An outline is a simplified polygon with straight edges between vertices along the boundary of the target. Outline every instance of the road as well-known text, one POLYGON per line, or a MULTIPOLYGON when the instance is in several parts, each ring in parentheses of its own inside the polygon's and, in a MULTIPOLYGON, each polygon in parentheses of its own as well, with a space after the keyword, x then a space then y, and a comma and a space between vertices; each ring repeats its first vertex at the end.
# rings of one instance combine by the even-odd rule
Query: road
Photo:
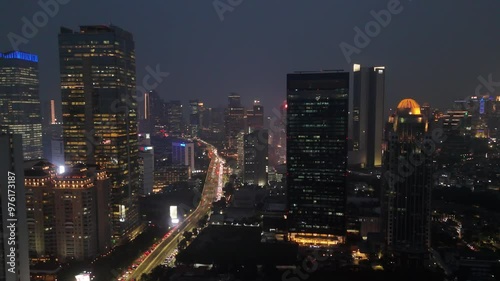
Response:
POLYGON ((222 192, 222 179, 224 160, 217 155, 217 150, 211 145, 201 140, 198 140, 207 146, 211 159, 207 172, 207 176, 205 181, 200 203, 197 208, 166 235, 164 240, 148 255, 137 265, 137 268, 127 277, 120 280, 139 280, 142 274, 151 272, 156 267, 162 263, 167 256, 174 252, 177 247, 178 242, 183 239, 183 235, 184 231, 189 231, 198 226, 198 222, 206 215, 210 212, 210 208, 213 201, 220 199, 222 192))

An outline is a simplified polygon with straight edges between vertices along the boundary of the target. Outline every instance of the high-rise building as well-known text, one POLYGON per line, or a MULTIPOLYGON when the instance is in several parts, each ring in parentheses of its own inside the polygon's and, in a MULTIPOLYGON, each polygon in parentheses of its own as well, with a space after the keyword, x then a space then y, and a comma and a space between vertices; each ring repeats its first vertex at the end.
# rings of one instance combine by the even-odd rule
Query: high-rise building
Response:
POLYGON ((60 166, 64 166, 65 162, 64 155, 64 141, 62 137, 53 137, 51 141, 51 155, 50 162, 59 167, 60 166))
POLYGON ((139 146, 139 154, 140 176, 140 189, 139 194, 144 196, 152 193, 154 185, 154 150, 153 146, 139 146))
POLYGON ((162 130, 166 130, 167 121, 166 108, 166 104, 156 91, 153 90, 146 93, 142 93, 143 97, 143 101, 139 108, 140 116, 139 130, 142 133, 159 134, 162 130))
POLYGON ((25 177, 26 197, 27 221, 29 236, 29 241, 30 257, 57 256, 54 202, 54 182, 56 177, 57 167, 49 162, 36 160, 25 162, 25 168, 24 173, 25 177))
POLYGON ((285 100, 280 106, 279 110, 275 109, 272 110, 272 114, 269 119, 270 136, 269 136, 271 140, 270 143, 273 149, 270 152, 270 160, 271 166, 280 165, 286 163, 286 141, 287 143, 286 133, 287 104, 285 100))
POLYGON ((5 134, 0 134, 0 173, 2 176, 0 180, 0 192, 2 193, 0 197, 0 225, 3 235, 0 235, 0 280, 13 281, 30 281, 29 241, 27 226, 27 221, 23 161, 23 144, 21 135, 5 134))
POLYGON ((301 244, 332 245, 345 242, 346 232, 346 185, 347 153, 349 77, 349 72, 306 72, 302 73, 288 74, 287 79, 287 177, 288 214, 289 234, 291 240, 301 244))
POLYGON ((172 136, 177 137, 178 137, 182 136, 183 132, 183 120, 182 103, 178 100, 172 100, 168 102, 167 102, 166 106, 167 122, 167 133, 172 136))
POLYGON ((245 149, 245 143, 244 139, 245 135, 245 132, 241 131, 237 136, 237 141, 236 150, 237 154, 236 161, 236 168, 233 173, 240 177, 244 178, 244 165, 245 161, 244 157, 245 149))
POLYGON ((49 162, 43 161, 30 161, 25 163, 25 170, 24 170, 26 189, 27 221, 29 236, 30 257, 57 257, 62 260, 73 259, 81 260, 93 257, 98 254, 107 252, 111 245, 111 231, 109 207, 109 200, 110 191, 109 180, 104 171, 96 166, 79 164, 69 172, 56 171, 56 166, 49 162))
POLYGON ((183 182, 188 181, 191 177, 192 170, 191 170, 190 166, 182 165, 167 165, 163 166, 160 166, 155 169, 154 174, 154 190, 153 188, 154 193, 160 192, 166 187, 171 184, 178 182, 183 182))
POLYGON ((236 94, 231 94, 228 98, 228 106, 226 110, 225 122, 226 144, 226 149, 232 153, 235 153, 237 149, 237 137, 240 132, 244 131, 245 127, 245 108, 241 104, 240 96, 236 94))
POLYGON ((43 158, 42 141, 42 129, 41 106, 39 96, 38 57, 37 55, 15 51, 0 54, 0 132, 18 134, 22 134, 24 160, 37 159, 43 158))
POLYGON ((172 142, 172 164, 175 165, 182 165, 189 166, 193 172, 195 170, 194 161, 194 143, 190 142, 172 142))
POLYGON ((198 100, 190 100, 189 103, 190 114, 189 125, 189 134, 193 137, 199 137, 200 135, 200 131, 202 127, 203 121, 202 117, 204 116, 204 112, 205 110, 203 102, 202 102, 198 100))
POLYGON ((247 128, 246 133, 250 133, 256 130, 259 130, 264 128, 264 109, 259 100, 254 100, 253 108, 252 109, 247 111, 247 124, 247 128))
POLYGON ((83 260, 96 257, 99 253, 103 253, 110 249, 111 243, 111 226, 109 223, 109 179, 104 171, 97 166, 91 165, 78 164, 73 167, 68 172, 58 175, 55 180, 54 195, 55 200, 54 205, 57 252, 57 257, 62 260, 72 259, 79 260, 83 260))
POLYGON ((212 108, 211 112, 211 116, 210 129, 215 133, 224 133, 225 127, 225 116, 226 108, 222 107, 215 107, 217 108, 212 108))
POLYGON ((58 166, 64 165, 64 153, 63 130, 61 120, 59 116, 59 111, 56 104, 55 100, 51 100, 42 102, 42 134, 43 154, 43 158, 54 164, 58 166))
POLYGON ((389 251, 393 254, 399 264, 405 266, 416 266, 423 265, 430 246, 431 200, 433 161, 432 148, 427 146, 432 141, 427 133, 427 121, 421 113, 419 104, 411 99, 404 99, 398 105, 395 113, 389 119, 386 136, 387 140, 386 150, 384 156, 384 204, 386 219, 387 242, 389 251))
POLYGON ((381 66, 375 67, 364 67, 355 63, 353 71, 353 91, 349 122, 350 129, 349 136, 350 140, 349 165, 354 165, 364 167, 380 167, 382 164, 382 146, 384 126, 384 107, 385 85, 385 67, 381 66))
POLYGON ((81 26, 79 32, 62 27, 59 36, 59 46, 63 116, 63 134, 66 165, 75 165, 80 163, 89 164, 96 164, 106 169, 111 179, 112 191, 112 220, 114 243, 136 236, 139 225, 137 198, 139 183, 138 147, 137 140, 137 115, 135 69, 135 48, 132 34, 116 26, 95 25, 97 26, 81 26))
POLYGON ((268 183, 268 130, 260 129, 252 132, 244 136, 244 155, 243 178, 245 183, 263 186, 268 183))

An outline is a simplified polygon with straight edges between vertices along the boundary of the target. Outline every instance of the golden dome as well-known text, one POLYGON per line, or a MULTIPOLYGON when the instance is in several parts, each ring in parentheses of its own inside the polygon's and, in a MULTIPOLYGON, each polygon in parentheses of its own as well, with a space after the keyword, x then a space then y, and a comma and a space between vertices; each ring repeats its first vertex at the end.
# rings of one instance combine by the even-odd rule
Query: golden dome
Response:
POLYGON ((415 115, 421 115, 420 106, 415 100, 411 99, 404 99, 398 104, 397 109, 400 110, 407 110, 409 109, 410 114, 415 115))

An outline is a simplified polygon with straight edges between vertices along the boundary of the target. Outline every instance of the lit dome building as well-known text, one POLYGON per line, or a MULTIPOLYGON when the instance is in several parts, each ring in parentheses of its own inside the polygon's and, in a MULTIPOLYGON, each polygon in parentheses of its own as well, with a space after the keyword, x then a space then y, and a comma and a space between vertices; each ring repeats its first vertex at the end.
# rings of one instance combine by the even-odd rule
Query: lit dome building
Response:
POLYGON ((434 149, 429 146, 424 146, 430 139, 427 133, 427 119, 422 115, 420 106, 414 99, 404 99, 398 105, 394 114, 390 116, 386 129, 386 142, 383 167, 384 171, 384 206, 386 218, 385 228, 387 233, 387 244, 389 252, 393 255, 397 263, 403 266, 417 267, 422 266, 427 259, 430 245, 430 238, 432 171, 432 160, 434 149))

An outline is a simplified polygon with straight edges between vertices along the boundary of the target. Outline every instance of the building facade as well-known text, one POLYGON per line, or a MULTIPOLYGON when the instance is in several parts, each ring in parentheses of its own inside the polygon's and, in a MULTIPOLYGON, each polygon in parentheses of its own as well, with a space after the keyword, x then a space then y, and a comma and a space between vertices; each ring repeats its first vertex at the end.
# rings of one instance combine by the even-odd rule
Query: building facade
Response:
POLYGON ((242 106, 240 96, 236 94, 231 94, 228 98, 228 106, 226 110, 225 117, 225 126, 226 144, 226 148, 229 154, 235 154, 237 149, 237 143, 238 133, 245 131, 245 108, 242 106))
POLYGON ((39 96, 38 57, 37 55, 16 51, 0 53, 0 132, 18 134, 22 134, 23 150, 24 160, 37 159, 43 158, 42 140, 42 127, 41 106, 39 96))
POLYGON ((183 127, 184 123, 183 120, 182 103, 178 100, 172 100, 166 103, 167 125, 167 134, 176 137, 182 136, 184 132, 183 127))
POLYGON ((244 136, 244 151, 243 178, 244 182, 249 184, 263 186, 268 183, 268 141, 269 135, 267 130, 259 129, 260 130, 255 130, 251 133, 244 136))
POLYGON ((411 99, 405 99, 399 103, 395 113, 389 119, 387 137, 387 149, 384 153, 384 187, 386 224, 387 242, 388 249, 394 256, 398 264, 411 267, 422 266, 427 257, 430 245, 431 203, 433 160, 432 141, 431 137, 427 134, 427 120, 422 116, 419 104, 411 99))
POLYGON ((135 237, 139 224, 137 200, 139 185, 138 145, 137 140, 137 115, 135 69, 135 48, 132 34, 115 26, 81 26, 79 32, 62 27, 59 36, 59 45, 63 122, 63 134, 66 165, 72 166, 81 163, 99 165, 107 170, 111 178, 112 190, 112 217, 113 235, 115 243, 135 237))
POLYGON ((380 167, 382 164, 382 146, 384 126, 384 107, 385 85, 385 67, 381 66, 377 67, 364 67, 355 63, 353 71, 353 90, 349 121, 350 129, 349 137, 350 139, 349 164, 364 167, 380 167))
POLYGON ((195 169, 194 156, 194 143, 190 142, 172 142, 172 164, 175 165, 180 165, 189 166, 192 171, 196 170, 195 169))
POLYGON ((346 230, 346 185, 347 153, 349 72, 308 72, 302 73, 287 74, 287 175, 288 217, 289 233, 290 239, 301 244, 332 245, 345 242, 346 230))
POLYGON ((56 166, 49 162, 36 160, 34 161, 25 162, 25 168, 24 172, 25 178, 26 195, 27 223, 29 235, 30 258, 38 257, 57 256, 57 250, 55 224, 54 195, 54 187, 57 169, 56 166))
POLYGON ((95 166, 89 166, 81 164, 75 166, 69 171, 65 173, 57 175, 54 186, 54 203, 57 255, 62 260, 74 259, 77 260, 83 260, 96 257, 99 253, 103 253, 111 248, 111 226, 109 222, 110 217, 109 212, 109 198, 110 190, 109 179, 106 174, 106 172, 95 166))
POLYGON ((256 130, 259 130, 264 128, 264 108, 261 104, 259 100, 254 100, 254 102, 253 106, 251 110, 247 110, 246 115, 247 116, 246 120, 247 124, 246 123, 247 130, 246 128, 246 133, 250 133, 256 130))

